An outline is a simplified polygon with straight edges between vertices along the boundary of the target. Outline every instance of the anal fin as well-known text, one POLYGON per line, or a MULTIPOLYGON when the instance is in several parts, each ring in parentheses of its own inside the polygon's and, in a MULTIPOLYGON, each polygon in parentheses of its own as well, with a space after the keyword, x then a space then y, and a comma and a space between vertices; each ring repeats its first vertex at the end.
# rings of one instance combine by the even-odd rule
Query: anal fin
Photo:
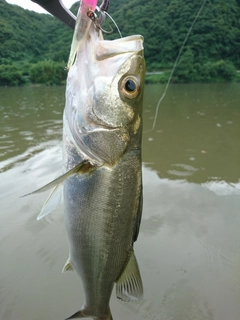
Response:
POLYGON ((62 273, 69 271, 74 271, 74 269, 70 261, 70 259, 69 257, 65 264, 62 270, 62 273))
POLYGON ((116 292, 117 298, 127 302, 130 301, 135 301, 141 299, 143 296, 143 287, 140 273, 136 258, 135 257, 134 252, 132 252, 127 265, 125 269, 121 275, 118 279, 116 283, 116 292))

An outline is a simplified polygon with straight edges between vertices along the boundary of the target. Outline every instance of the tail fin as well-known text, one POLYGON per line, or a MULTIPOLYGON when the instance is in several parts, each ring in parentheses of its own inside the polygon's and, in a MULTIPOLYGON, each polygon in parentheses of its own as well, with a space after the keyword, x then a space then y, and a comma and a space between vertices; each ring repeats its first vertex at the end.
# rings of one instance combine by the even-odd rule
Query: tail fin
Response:
MULTIPOLYGON (((88 317, 93 317, 93 316, 85 313, 81 310, 77 311, 76 313, 69 317, 64 320, 74 319, 88 317)), ((94 315, 94 319, 101 320, 113 320, 110 310, 109 311, 109 316, 101 316, 99 317, 95 316, 94 315)))

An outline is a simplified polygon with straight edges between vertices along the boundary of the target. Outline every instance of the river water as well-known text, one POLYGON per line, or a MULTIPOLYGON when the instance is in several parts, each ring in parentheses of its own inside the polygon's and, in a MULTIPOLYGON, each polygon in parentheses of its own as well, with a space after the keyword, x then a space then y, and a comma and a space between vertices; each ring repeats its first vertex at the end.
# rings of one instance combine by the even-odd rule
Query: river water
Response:
MULTIPOLYGON (((171 85, 167 94, 160 107, 155 129, 150 131, 153 122, 157 101, 164 90, 164 85, 146 85, 144 106, 143 163, 144 201, 143 216, 139 239, 134 245, 144 284, 144 299, 136 303, 122 303, 112 294, 111 305, 114 320, 130 319, 135 320, 240 320, 240 131, 240 84, 171 85)), ((62 116, 64 105, 64 87, 26 87, 22 88, 0 88, 0 320, 62 320, 79 309, 83 301, 83 291, 80 280, 74 272, 60 273, 68 255, 67 239, 63 223, 63 210, 61 205, 54 213, 39 221, 36 218, 47 195, 43 194, 19 198, 52 180, 61 170, 61 150, 62 116)))

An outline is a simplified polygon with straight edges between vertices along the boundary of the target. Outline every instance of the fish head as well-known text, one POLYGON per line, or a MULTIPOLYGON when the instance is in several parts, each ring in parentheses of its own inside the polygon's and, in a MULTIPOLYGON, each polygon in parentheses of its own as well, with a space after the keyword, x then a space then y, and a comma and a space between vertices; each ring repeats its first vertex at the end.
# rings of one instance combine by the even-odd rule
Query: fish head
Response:
POLYGON ((70 68, 67 81, 65 115, 65 123, 69 128, 75 143, 84 154, 89 158, 105 162, 113 163, 123 153, 130 141, 133 133, 141 136, 141 115, 144 85, 145 67, 145 62, 143 52, 143 38, 140 34, 114 40, 103 40, 101 33, 97 32, 95 28, 91 26, 88 34, 81 43, 79 49, 74 65, 70 68), (114 145, 118 145, 117 150, 112 150, 114 145), (111 146, 107 149, 106 145, 111 146))
POLYGON ((98 75, 94 78, 93 87, 93 98, 92 111, 95 116, 97 121, 110 128, 125 127, 133 122, 141 112, 144 85, 145 63, 143 53, 143 37, 138 35, 128 37, 112 41, 104 41, 99 43, 96 53, 96 58, 100 67, 98 75))

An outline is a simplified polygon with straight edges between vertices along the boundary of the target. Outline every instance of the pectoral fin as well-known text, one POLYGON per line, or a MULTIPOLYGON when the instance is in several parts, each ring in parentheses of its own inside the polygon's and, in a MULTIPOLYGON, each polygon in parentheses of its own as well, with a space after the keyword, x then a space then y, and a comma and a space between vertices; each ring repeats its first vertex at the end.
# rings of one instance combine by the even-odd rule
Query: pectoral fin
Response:
POLYGON ((21 197, 23 197, 34 194, 44 192, 60 184, 71 176, 75 174, 79 173, 83 174, 88 172, 94 168, 94 166, 88 161, 83 161, 73 168, 68 171, 62 175, 58 177, 51 182, 40 188, 30 193, 23 196, 21 197))
POLYGON ((62 190, 63 185, 61 184, 60 184, 56 186, 51 193, 44 204, 42 209, 40 213, 37 218, 37 220, 39 220, 46 216, 48 214, 56 209, 58 205, 62 202, 62 190))
POLYGON ((134 252, 132 252, 131 256, 125 269, 119 278, 116 283, 116 294, 118 298, 122 300, 127 302, 141 299, 143 295, 143 287, 141 277, 136 258, 135 257, 134 252))

